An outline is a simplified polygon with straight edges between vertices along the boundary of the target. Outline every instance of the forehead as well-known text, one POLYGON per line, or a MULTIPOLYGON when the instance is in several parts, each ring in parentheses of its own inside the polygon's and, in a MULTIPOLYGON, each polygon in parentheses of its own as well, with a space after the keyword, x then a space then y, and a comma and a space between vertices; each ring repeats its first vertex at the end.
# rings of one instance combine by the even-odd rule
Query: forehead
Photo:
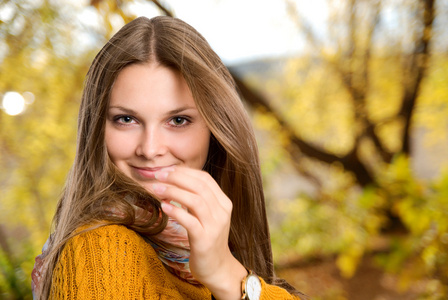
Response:
POLYGON ((111 106, 119 104, 138 105, 146 104, 156 107, 170 105, 186 105, 196 107, 192 94, 185 80, 180 72, 166 67, 159 64, 152 63, 150 64, 135 64, 125 67, 118 75, 112 89, 109 105, 111 106))

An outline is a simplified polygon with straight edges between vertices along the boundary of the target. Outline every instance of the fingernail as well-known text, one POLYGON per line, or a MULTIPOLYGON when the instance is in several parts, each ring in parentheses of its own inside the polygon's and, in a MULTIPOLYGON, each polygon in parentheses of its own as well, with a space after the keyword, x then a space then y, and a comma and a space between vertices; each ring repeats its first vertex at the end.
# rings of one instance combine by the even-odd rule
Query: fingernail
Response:
POLYGON ((167 213, 169 213, 172 209, 173 208, 172 205, 168 204, 169 203, 162 202, 161 205, 162 210, 167 213))
POLYGON ((156 194, 161 194, 166 190, 166 186, 161 184, 153 184, 153 189, 156 194))
POLYGON ((168 172, 164 170, 165 171, 160 171, 155 173, 155 178, 159 180, 163 180, 167 178, 169 173, 168 172))

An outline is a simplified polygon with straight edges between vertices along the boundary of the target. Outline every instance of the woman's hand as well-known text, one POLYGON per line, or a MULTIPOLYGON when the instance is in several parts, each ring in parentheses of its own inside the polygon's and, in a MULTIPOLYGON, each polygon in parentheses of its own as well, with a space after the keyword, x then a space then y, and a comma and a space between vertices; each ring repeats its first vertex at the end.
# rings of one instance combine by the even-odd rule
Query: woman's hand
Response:
POLYGON ((231 253, 228 244, 232 207, 232 203, 212 177, 206 172, 183 167, 175 167, 162 170, 156 174, 157 183, 153 184, 153 191, 162 201, 162 209, 170 217, 174 219, 187 230, 190 244, 190 269, 194 277, 208 288, 217 299, 241 299, 241 281, 247 274, 246 270, 231 253), (179 203, 183 208, 173 205, 171 201, 179 203))

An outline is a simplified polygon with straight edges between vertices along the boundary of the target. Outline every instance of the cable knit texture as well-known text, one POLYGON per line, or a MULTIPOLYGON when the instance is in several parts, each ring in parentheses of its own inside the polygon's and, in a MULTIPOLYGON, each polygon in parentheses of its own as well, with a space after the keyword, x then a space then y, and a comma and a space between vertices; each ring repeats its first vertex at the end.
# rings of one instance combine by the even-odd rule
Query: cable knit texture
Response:
MULTIPOLYGON (((61 254, 54 270, 51 291, 51 299, 144 299, 148 300, 157 299, 192 299, 197 300, 204 299, 211 300, 211 295, 207 288, 201 285, 192 285, 172 274, 165 268, 152 247, 138 234, 124 226, 114 225, 109 225, 80 234, 68 241, 61 254)), ((262 288, 261 300, 276 299, 300 299, 290 295, 284 290, 276 286, 269 285, 262 281, 262 288)))

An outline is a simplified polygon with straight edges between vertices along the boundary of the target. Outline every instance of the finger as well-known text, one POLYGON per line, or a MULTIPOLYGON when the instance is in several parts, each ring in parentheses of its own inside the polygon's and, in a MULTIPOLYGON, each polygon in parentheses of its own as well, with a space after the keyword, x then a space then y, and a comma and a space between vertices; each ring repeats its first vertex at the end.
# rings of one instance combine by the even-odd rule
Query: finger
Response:
POLYGON ((206 198, 209 204, 214 205, 218 204, 226 208, 230 207, 228 201, 230 201, 213 178, 206 172, 189 168, 181 167, 177 166, 169 171, 163 171, 156 173, 156 179, 162 182, 165 182, 178 187, 200 195, 207 195, 206 198))
POLYGON ((212 205, 219 204, 227 213, 231 213, 233 206, 232 202, 222 190, 218 183, 215 180, 209 173, 201 170, 197 170, 183 167, 179 167, 179 172, 191 178, 195 178, 204 185, 202 186, 196 186, 197 190, 196 191, 200 190, 206 186, 214 195, 217 202, 212 205))
POLYGON ((158 198, 175 205, 179 205, 186 210, 199 219, 201 224, 210 220, 213 216, 214 212, 204 199, 203 200, 204 195, 198 195, 186 190, 177 187, 172 185, 165 184, 159 183, 158 185, 157 183, 153 185, 154 192, 158 198))
POLYGON ((195 187, 189 183, 199 181, 205 183, 207 187, 215 191, 216 189, 220 190, 219 186, 215 181, 210 175, 210 174, 204 171, 185 167, 175 166, 177 167, 171 167, 168 169, 164 169, 160 171, 155 174, 156 179, 163 182, 168 182, 179 186, 187 189, 195 187))
POLYGON ((178 214, 168 216, 176 219, 180 224, 184 223, 187 231, 195 230, 192 234, 200 239, 201 234, 206 232, 210 233, 215 232, 215 236, 222 235, 224 231, 228 236, 228 231, 230 227, 231 210, 227 211, 218 205, 214 206, 206 205, 209 203, 203 197, 177 187, 175 186, 160 184, 155 184, 154 190, 157 192, 159 197, 165 199, 167 199, 162 202, 172 204, 172 202, 178 203, 183 207, 188 209, 184 212, 191 215, 189 216, 181 213, 182 220, 178 220, 178 214), (201 233, 198 233, 199 228, 192 227, 192 222, 190 217, 194 217, 200 226, 201 233))
POLYGON ((187 230, 189 237, 195 239, 200 238, 203 231, 203 227, 197 218, 183 209, 171 204, 166 202, 167 201, 162 201, 161 207, 165 214, 169 217, 174 219, 187 230))

